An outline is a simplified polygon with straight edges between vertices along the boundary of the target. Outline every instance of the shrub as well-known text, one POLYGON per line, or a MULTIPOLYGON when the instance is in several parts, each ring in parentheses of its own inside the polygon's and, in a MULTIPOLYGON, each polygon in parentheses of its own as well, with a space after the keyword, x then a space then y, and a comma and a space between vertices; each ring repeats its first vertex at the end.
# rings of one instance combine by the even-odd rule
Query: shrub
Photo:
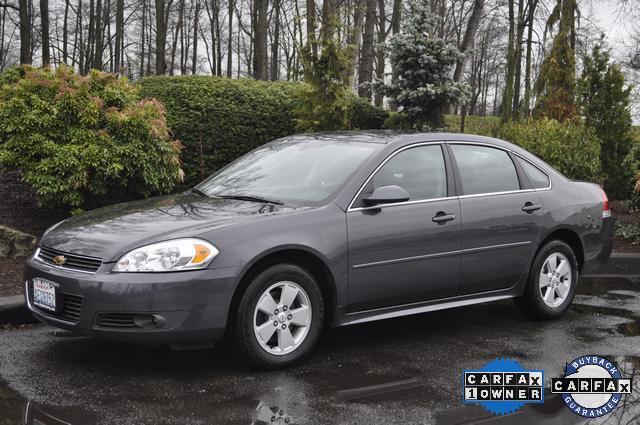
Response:
POLYGON ((640 224, 636 223, 628 223, 617 221, 615 227, 615 235, 633 244, 640 244, 640 224))
MULTIPOLYGON (((140 83, 142 95, 161 100, 167 109, 168 124, 176 136, 185 146, 182 152, 187 183, 194 184, 245 153, 269 141, 295 133, 298 120, 297 110, 299 98, 309 87, 301 83, 287 82, 266 82, 249 79, 231 79, 207 76, 162 76, 145 78, 140 83)), ((386 112, 349 93, 345 102, 351 113, 350 119, 352 128, 365 129, 381 127, 386 112)))
MULTIPOLYGON (((495 136, 499 129, 500 123, 500 118, 495 116, 478 116, 470 115, 465 117, 465 126, 464 133, 469 134, 473 134, 492 137, 495 136)), ((445 130, 451 132, 460 132, 460 115, 445 115, 445 130)))
POLYGON ((181 144, 173 139, 166 123, 163 105, 154 100, 141 100, 138 90, 124 78, 95 71, 85 77, 77 75, 69 68, 63 66, 54 71, 25 67, 3 74, 0 87, 0 165, 10 169, 21 169, 25 181, 34 187, 41 203, 62 204, 81 208, 87 196, 119 195, 124 192, 137 196, 170 191, 181 177, 179 156, 181 144))
POLYGON ((187 182, 191 184, 200 180, 247 152, 271 140, 293 134, 296 126, 294 111, 301 84, 296 83, 256 81, 251 79, 240 79, 234 80, 220 77, 198 76, 163 77, 144 78, 140 83, 143 96, 156 98, 162 102, 167 109, 168 124, 176 136, 185 146, 182 155, 187 182))
POLYGON ((601 183, 603 179, 600 161, 600 142, 595 135, 594 131, 579 121, 566 121, 561 123, 554 120, 544 118, 537 120, 528 120, 521 122, 512 122, 504 124, 498 133, 498 137, 516 144, 538 156, 571 179, 592 181, 601 183))
POLYGON ((637 131, 635 135, 635 139, 631 148, 623 163, 622 168, 628 171, 631 176, 633 176, 633 191, 631 197, 633 208, 640 209, 640 131, 637 131))
POLYGON ((350 97, 351 108, 350 106, 350 128, 354 130, 375 129, 381 129, 385 127, 385 122, 389 116, 389 113, 384 109, 374 105, 368 100, 352 94, 350 97))

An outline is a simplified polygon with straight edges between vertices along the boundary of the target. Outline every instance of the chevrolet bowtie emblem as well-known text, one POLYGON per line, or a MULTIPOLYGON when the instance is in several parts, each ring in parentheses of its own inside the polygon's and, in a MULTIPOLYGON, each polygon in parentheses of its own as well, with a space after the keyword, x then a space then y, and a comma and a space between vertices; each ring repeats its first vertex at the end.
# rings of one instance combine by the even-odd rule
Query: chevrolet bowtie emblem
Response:
POLYGON ((62 255, 58 255, 58 256, 53 257, 53 261, 56 265, 61 266, 65 264, 67 260, 67 258, 66 257, 62 255))

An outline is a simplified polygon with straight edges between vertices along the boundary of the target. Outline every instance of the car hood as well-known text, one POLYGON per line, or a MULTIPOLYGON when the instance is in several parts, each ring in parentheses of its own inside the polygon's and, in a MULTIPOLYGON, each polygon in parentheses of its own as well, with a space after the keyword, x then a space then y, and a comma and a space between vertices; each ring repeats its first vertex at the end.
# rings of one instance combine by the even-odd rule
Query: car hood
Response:
POLYGON ((80 255, 100 258, 105 262, 114 261, 127 251, 146 244, 179 237, 197 237, 206 232, 246 221, 272 215, 292 212, 300 208, 254 202, 205 197, 197 194, 186 193, 158 197, 101 208, 67 219, 46 233, 40 243, 44 246, 66 252, 80 255))

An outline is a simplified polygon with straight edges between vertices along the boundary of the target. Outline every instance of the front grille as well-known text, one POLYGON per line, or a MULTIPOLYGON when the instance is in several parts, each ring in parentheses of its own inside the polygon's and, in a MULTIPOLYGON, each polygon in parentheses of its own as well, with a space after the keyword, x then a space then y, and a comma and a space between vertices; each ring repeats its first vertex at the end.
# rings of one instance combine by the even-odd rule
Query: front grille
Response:
MULTIPOLYGON (((61 293, 62 305, 61 311, 55 312, 33 305, 33 308, 49 316, 70 322, 74 324, 78 322, 81 314, 83 297, 81 296, 64 293, 61 293)), ((33 284, 30 280, 28 287, 29 292, 28 297, 32 304, 33 300, 33 284)))
POLYGON ((98 258, 79 256, 43 246, 40 246, 38 256, 39 259, 45 263, 57 266, 57 264, 52 260, 57 256, 63 256, 66 258, 66 262, 60 267, 87 272, 96 272, 102 263, 101 259, 98 258))
POLYGON ((138 328, 135 321, 136 314, 124 313, 102 313, 97 316, 96 322, 96 326, 102 327, 113 328, 138 328))

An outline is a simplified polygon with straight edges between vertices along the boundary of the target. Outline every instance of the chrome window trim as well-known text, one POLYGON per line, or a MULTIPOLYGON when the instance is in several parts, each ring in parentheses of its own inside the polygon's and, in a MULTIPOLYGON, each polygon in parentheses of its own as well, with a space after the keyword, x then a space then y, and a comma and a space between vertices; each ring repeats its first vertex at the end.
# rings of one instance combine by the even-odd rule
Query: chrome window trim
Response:
MULTIPOLYGON (((373 209, 379 209, 383 207, 420 203, 424 202, 456 198, 454 197, 436 198, 424 199, 395 203, 383 204, 371 207, 353 207, 353 205, 369 182, 382 167, 391 159, 398 154, 409 149, 422 146, 435 145, 443 145, 445 141, 432 141, 430 142, 420 142, 408 145, 398 149, 386 157, 374 170, 367 178, 349 204, 346 212, 359 211, 373 209)), ((443 162, 445 160, 443 151, 443 162)))
POLYGON ((446 200, 496 196, 509 194, 547 191, 552 189, 552 181, 551 176, 539 167, 529 161, 520 154, 508 148, 489 143, 484 143, 469 141, 445 140, 442 141, 420 142, 405 146, 393 152, 370 174, 351 201, 347 209, 347 213, 352 212, 381 209, 390 207, 419 204, 446 200), (550 182, 548 187, 544 188, 521 189, 517 190, 475 194, 416 200, 396 203, 383 204, 367 207, 353 207, 353 205, 372 178, 389 160, 397 154, 405 150, 416 147, 436 144, 442 145, 447 144, 461 144, 481 146, 499 149, 508 153, 511 153, 537 168, 547 176, 550 182))

